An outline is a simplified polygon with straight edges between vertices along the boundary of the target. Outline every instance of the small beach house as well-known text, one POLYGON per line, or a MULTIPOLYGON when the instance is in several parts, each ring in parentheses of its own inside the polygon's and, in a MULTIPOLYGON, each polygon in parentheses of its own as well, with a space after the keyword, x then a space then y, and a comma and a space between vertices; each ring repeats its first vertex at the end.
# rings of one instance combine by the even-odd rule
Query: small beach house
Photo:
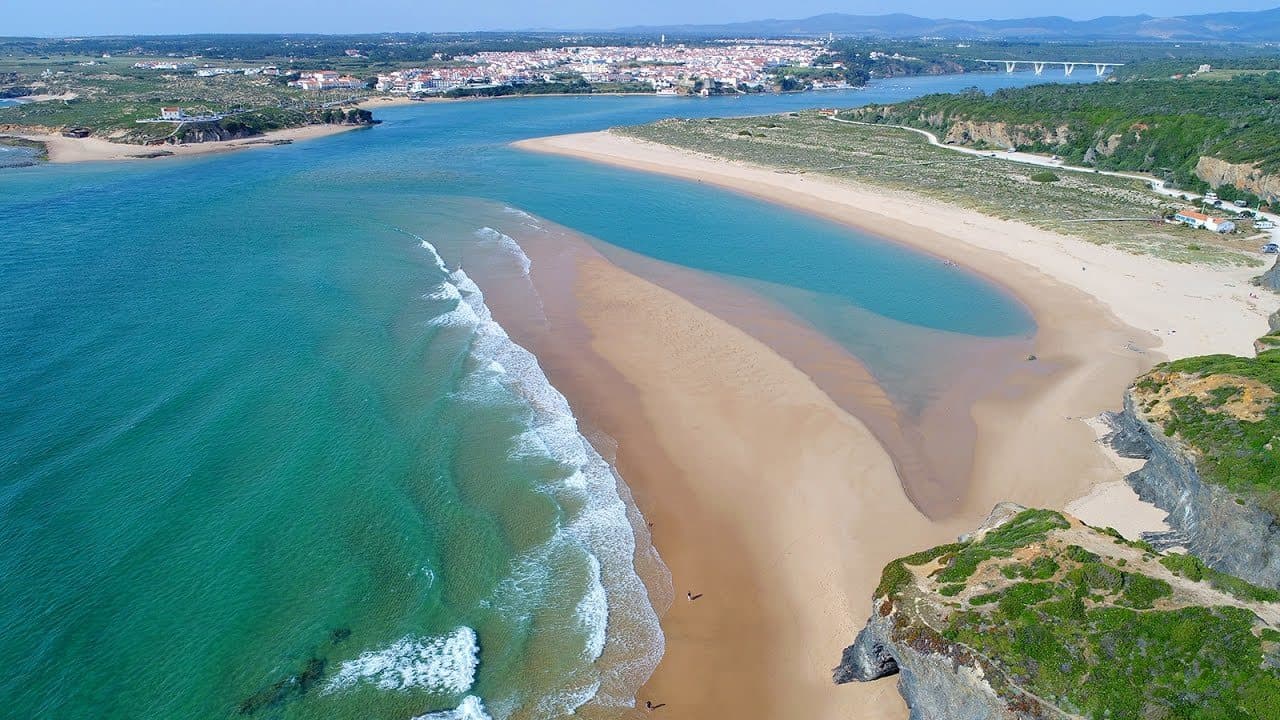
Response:
POLYGON ((1175 220, 1197 229, 1203 228, 1214 232, 1225 233, 1234 231, 1236 226, 1233 221, 1211 216, 1191 209, 1183 209, 1173 216, 1175 220))

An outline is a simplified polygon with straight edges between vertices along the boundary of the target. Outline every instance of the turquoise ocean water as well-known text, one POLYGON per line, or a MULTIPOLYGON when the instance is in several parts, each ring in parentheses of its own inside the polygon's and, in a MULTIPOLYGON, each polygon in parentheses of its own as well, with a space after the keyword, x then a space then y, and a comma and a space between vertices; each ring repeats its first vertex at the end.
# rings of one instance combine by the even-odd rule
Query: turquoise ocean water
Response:
MULTIPOLYGON (((10 146, 0 143, 0 169, 27 165, 36 161, 38 154, 34 149, 23 147, 10 146)), ((0 108, 19 104, 18 100, 6 99, 0 99, 0 108)))
POLYGON ((581 435, 568 405, 496 323, 456 258, 481 245, 526 262, 503 228, 544 217, 607 244, 710 273, 771 297, 849 347, 889 384, 909 388, 913 369, 878 333, 886 324, 981 337, 1027 336, 1035 326, 1019 303, 968 274, 831 224, 707 187, 511 150, 511 140, 682 116, 746 114, 900 99, 928 92, 1026 84, 1030 75, 890 80, 856 92, 704 100, 600 97, 436 104, 379 110, 382 126, 288 146, 166 162, 11 168, 0 171, 0 620, 0 706, 6 716, 74 718, 552 718, 581 706, 624 707, 661 654, 661 636, 634 564, 653 562, 622 483, 581 435))

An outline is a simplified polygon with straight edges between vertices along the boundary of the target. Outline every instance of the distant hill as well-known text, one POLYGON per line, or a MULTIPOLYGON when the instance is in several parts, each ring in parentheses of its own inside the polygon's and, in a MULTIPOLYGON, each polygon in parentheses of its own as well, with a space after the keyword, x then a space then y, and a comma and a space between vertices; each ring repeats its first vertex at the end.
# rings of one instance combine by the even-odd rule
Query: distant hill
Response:
POLYGON ((664 33, 681 36, 754 36, 823 35, 830 33, 846 36, 895 38, 998 39, 1243 41, 1280 41, 1280 7, 1268 10, 1245 12, 1224 12, 1173 17, 1155 17, 1147 15, 1103 17, 1080 21, 1057 16, 999 20, 928 19, 905 14, 866 16, 832 13, 794 20, 773 19, 715 25, 638 26, 618 29, 622 33, 664 33))

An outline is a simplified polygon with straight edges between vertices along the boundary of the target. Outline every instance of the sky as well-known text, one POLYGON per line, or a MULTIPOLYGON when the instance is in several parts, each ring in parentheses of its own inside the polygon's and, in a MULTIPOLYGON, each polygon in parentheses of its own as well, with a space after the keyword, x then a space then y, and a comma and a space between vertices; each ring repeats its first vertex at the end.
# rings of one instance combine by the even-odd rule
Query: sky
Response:
POLYGON ((1080 0, 1069 3, 1011 3, 1006 0, 971 0, 962 4, 940 0, 865 0, 855 3, 837 0, 792 0, 783 4, 773 0, 642 0, 638 2, 586 0, 484 0, 480 2, 450 2, 446 0, 369 0, 362 2, 323 0, 214 0, 210 2, 175 2, 171 0, 0 0, 0 36, 44 36, 234 32, 294 32, 349 33, 394 31, 415 32, 529 29, 601 29, 637 25, 735 22, 771 18, 801 18, 828 12, 871 14, 903 12, 926 17, 973 19, 1060 15, 1082 20, 1103 15, 1153 14, 1163 16, 1234 10, 1260 10, 1275 6, 1278 0, 1238 0, 1208 4, 1198 0, 1080 0))

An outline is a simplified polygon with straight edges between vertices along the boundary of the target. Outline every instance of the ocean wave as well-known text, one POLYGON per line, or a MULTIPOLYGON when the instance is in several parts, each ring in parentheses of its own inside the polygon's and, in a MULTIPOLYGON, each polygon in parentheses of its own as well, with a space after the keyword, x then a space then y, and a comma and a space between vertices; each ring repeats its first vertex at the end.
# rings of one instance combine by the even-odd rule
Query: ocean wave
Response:
POLYGON ((539 230, 543 227, 537 223, 537 219, 532 215, 524 211, 508 206, 504 206, 503 212, 514 215, 522 219, 528 227, 539 230))
POLYGON ((531 260, 520 245, 511 237, 487 226, 474 231, 476 236, 485 241, 495 242, 516 259, 521 268, 523 276, 527 277, 531 269, 531 260))
POLYGON ((473 696, 466 696, 457 707, 451 710, 438 711, 415 717, 411 720, 492 720, 488 714, 480 698, 473 696))
POLYGON ((397 691, 413 689, 424 689, 440 693, 459 694, 472 689, 479 660, 479 645, 474 629, 463 626, 446 635, 431 637, 406 636, 386 648, 365 652, 353 660, 344 662, 325 687, 326 692, 341 691, 362 682, 369 682, 384 690, 397 691))
POLYGON ((494 594, 494 604, 511 603, 515 597, 539 597, 541 589, 553 586, 548 559, 585 555, 585 587, 564 630, 580 638, 583 666, 595 665, 594 679, 576 677, 556 694, 534 700, 525 699, 545 717, 564 715, 589 702, 610 707, 632 706, 636 688, 649 677, 662 653, 662 635, 646 589, 635 568, 636 534, 621 479, 582 435, 567 400, 547 380, 534 355, 513 341, 491 316, 479 287, 461 269, 448 271, 435 248, 425 241, 421 243, 447 275, 432 297, 451 298, 456 291, 459 301, 436 322, 472 326, 471 351, 478 373, 470 382, 499 383, 531 409, 527 430, 514 442, 513 459, 549 460, 566 469, 559 479, 539 489, 555 498, 567 515, 554 536, 544 545, 516 558, 509 577, 494 594))

